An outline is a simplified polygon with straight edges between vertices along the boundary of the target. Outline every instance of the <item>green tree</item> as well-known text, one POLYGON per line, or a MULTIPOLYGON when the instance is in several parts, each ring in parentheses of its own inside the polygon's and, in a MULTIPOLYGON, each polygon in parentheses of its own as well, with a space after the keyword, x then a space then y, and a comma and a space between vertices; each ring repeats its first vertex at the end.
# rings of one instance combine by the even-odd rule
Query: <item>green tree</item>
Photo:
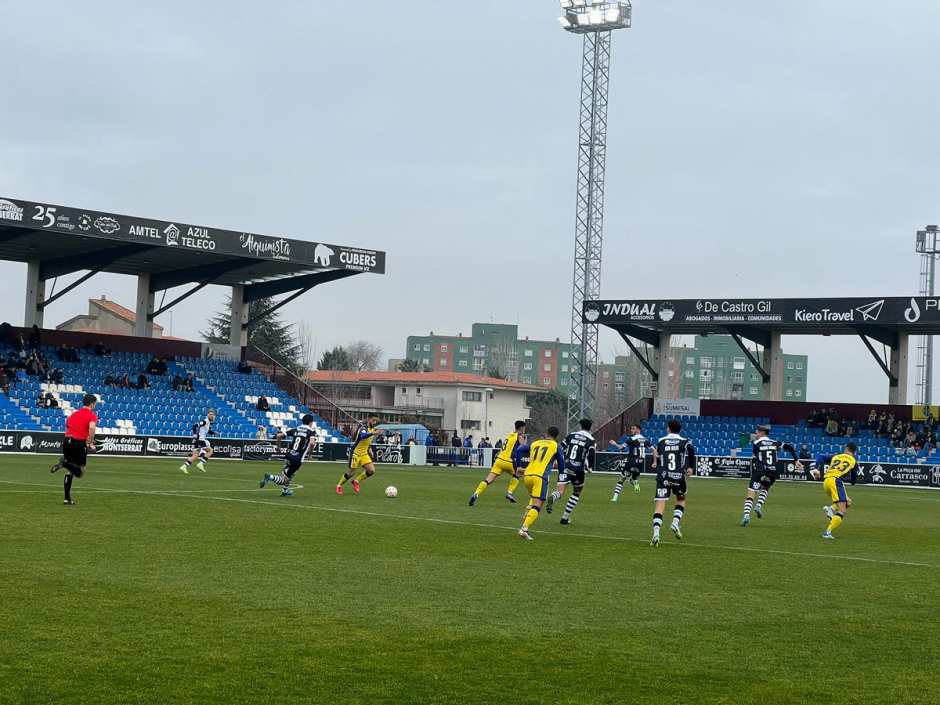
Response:
POLYGON ((544 433, 551 426, 556 426, 564 436, 567 423, 567 407, 568 401, 565 395, 556 390, 552 390, 545 393, 530 394, 527 398, 527 403, 531 410, 530 418, 527 427, 527 435, 532 439, 544 433))
POLYGON ((346 350, 341 346, 337 346, 332 349, 324 352, 317 364, 317 369, 322 371, 327 370, 340 371, 353 369, 352 361, 346 350))
POLYGON ((398 364, 398 371, 403 372, 421 372, 423 368, 419 361, 414 359, 409 358, 398 364))
MULTIPOLYGON (((297 373, 303 372, 302 349, 292 324, 285 323, 276 311, 263 317, 248 330, 248 345, 257 348, 282 365, 297 373)), ((226 307, 208 320, 208 329, 200 333, 208 343, 229 344, 231 298, 227 297, 226 307)), ((263 298, 249 303, 249 321, 273 305, 275 301, 270 298, 263 298)))

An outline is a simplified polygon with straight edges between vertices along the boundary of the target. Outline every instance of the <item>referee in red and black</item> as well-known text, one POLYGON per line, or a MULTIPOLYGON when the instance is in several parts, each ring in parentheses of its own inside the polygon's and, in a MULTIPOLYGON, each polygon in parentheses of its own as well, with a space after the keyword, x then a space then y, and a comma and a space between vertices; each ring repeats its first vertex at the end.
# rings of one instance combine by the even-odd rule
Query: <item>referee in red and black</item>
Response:
POLYGON ((66 420, 66 430, 63 442, 63 455, 50 471, 54 473, 63 468, 67 470, 64 480, 64 505, 75 505, 71 495, 72 482, 75 477, 82 477, 87 461, 87 452, 95 450, 94 439, 98 417, 93 410, 98 400, 95 394, 86 393, 82 400, 83 407, 73 412, 66 420))

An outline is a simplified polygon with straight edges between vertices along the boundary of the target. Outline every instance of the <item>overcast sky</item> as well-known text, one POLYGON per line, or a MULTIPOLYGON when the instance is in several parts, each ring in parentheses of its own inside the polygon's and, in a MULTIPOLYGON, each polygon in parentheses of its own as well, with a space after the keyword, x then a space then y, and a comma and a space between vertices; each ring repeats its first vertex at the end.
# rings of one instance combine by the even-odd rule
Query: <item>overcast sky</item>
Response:
MULTIPOLYGON (((124 2, 0 2, 0 49, 4 65, 0 114, 0 195, 389 251, 387 276, 363 275, 315 290, 284 309, 288 320, 314 324, 320 349, 364 337, 379 343, 389 356, 401 356, 409 333, 468 333, 473 321, 519 322, 523 336, 568 337, 581 40, 559 30, 554 0, 481 0, 443 3, 167 1, 152 9, 124 2)), ((603 296, 608 298, 908 295, 918 290, 914 230, 940 220, 940 5, 933 0, 797 0, 772 4, 744 0, 635 0, 633 29, 613 35, 603 296)), ((787 337, 785 350, 810 355, 809 399, 822 401, 886 401, 887 382, 858 339, 787 337)), ((45 312, 47 328, 87 309, 86 298, 105 294, 132 307, 136 283, 129 277, 99 275, 45 312)), ((212 286, 173 310, 172 334, 194 338, 226 292, 212 286)), ((25 265, 0 262, 0 318, 22 323, 25 265)), ((600 341, 603 358, 623 347, 605 333, 600 341)))

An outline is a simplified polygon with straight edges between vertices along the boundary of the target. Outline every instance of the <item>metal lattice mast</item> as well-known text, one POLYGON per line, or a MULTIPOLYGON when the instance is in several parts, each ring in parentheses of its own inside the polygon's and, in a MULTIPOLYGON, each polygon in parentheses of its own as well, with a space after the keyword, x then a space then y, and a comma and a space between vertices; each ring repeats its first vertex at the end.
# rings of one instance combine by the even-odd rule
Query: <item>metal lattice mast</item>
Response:
POLYGON ((574 262, 570 338, 574 351, 571 360, 571 378, 576 391, 568 403, 568 427, 575 428, 579 419, 592 417, 595 397, 598 353, 598 326, 583 321, 583 301, 599 298, 603 241, 608 96, 612 30, 631 26, 631 6, 629 2, 611 2, 591 0, 561 0, 565 16, 560 20, 565 30, 583 35, 574 262))
MULTIPOLYGON (((923 230, 917 231, 915 251, 921 254, 920 288, 919 295, 932 298, 935 294, 936 259, 940 251, 940 244, 938 238, 940 231, 936 225, 929 225, 923 230)), ((933 340, 932 336, 923 336, 917 349, 918 360, 917 405, 928 405, 932 404, 933 340)))

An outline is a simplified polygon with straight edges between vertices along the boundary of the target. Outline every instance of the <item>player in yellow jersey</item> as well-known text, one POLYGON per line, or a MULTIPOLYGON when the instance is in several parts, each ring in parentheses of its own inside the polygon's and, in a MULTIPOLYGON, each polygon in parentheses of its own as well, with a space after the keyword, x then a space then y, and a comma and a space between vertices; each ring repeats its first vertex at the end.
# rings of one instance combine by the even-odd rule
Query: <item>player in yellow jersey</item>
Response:
POLYGON ((515 432, 509 434, 505 445, 499 453, 485 479, 480 482, 469 499, 468 505, 473 507, 479 497, 496 478, 505 473, 509 474, 509 484, 507 490, 506 499, 513 504, 517 501, 513 493, 520 482, 518 473, 513 464, 513 455, 516 448, 525 443, 524 433, 526 425, 525 421, 519 420, 514 423, 515 432))
POLYGON ((375 469, 371 452, 371 444, 376 435, 377 416, 373 415, 367 418, 366 422, 357 429, 350 451, 348 470, 341 476, 335 490, 338 495, 343 495, 343 485, 351 479, 355 495, 360 492, 360 482, 374 474, 375 469))
POLYGON ((533 540, 528 530, 537 519, 542 506, 547 498, 552 468, 554 464, 559 472, 564 472, 565 466, 561 446, 558 440, 559 431, 557 427, 549 427, 544 438, 535 441, 530 445, 519 445, 513 455, 513 466, 519 469, 523 457, 529 457, 524 473, 524 482, 531 497, 523 518, 523 523, 517 535, 528 540, 533 540))
MULTIPOLYGON (((846 492, 843 478, 848 475, 853 485, 855 481, 857 472, 857 446, 853 443, 846 443, 843 452, 830 457, 819 457, 817 464, 824 466, 823 477, 823 486, 830 498, 831 504, 824 507, 829 523, 821 538, 825 539, 835 539, 832 532, 841 525, 851 501, 846 492)), ((820 471, 813 469, 813 475, 818 478, 820 471)))

